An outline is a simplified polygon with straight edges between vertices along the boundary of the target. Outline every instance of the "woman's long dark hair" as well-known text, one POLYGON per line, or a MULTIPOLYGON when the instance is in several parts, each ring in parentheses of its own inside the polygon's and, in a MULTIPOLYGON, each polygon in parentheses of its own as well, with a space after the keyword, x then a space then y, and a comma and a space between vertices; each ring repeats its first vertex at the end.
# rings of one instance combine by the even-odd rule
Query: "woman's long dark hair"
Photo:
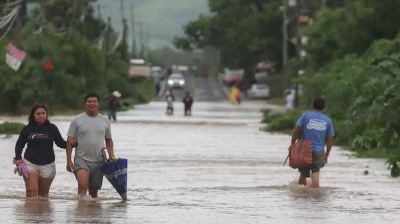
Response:
POLYGON ((42 108, 46 111, 46 115, 47 115, 45 123, 46 124, 50 123, 48 119, 48 111, 46 107, 47 106, 45 106, 41 104, 36 104, 32 106, 31 111, 28 119, 28 123, 29 121, 28 125, 36 125, 36 122, 34 118, 34 113, 35 113, 37 109, 42 108))

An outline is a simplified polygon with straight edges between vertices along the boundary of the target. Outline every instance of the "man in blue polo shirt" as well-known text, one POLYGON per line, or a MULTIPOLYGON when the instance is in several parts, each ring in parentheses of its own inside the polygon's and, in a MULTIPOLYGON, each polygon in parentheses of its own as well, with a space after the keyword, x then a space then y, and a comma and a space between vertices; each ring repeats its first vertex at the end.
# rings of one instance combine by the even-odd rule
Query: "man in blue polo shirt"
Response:
POLYGON ((325 103, 324 99, 320 97, 316 97, 313 101, 313 111, 304 112, 298 120, 292 134, 291 143, 293 144, 299 139, 307 140, 312 142, 312 155, 313 157, 311 166, 306 168, 299 168, 300 176, 297 184, 306 185, 307 183, 305 178, 310 177, 310 171, 312 172, 311 175, 312 187, 317 188, 319 187, 319 170, 327 163, 328 159, 333 143, 334 132, 333 125, 331 120, 328 116, 323 113, 325 107, 325 103), (326 153, 324 149, 326 143, 326 153))

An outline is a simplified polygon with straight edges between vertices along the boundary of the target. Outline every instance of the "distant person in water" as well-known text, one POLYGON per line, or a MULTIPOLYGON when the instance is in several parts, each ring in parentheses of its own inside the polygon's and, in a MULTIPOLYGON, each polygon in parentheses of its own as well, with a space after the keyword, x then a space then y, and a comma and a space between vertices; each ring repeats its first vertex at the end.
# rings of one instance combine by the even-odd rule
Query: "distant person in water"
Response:
POLYGON ((184 105, 184 115, 186 116, 190 116, 192 113, 192 109, 193 99, 190 95, 190 93, 191 92, 187 91, 183 99, 182 100, 182 101, 184 105))
POLYGON ((115 121, 117 120, 116 115, 117 110, 120 106, 120 104, 118 100, 119 97, 121 97, 121 93, 118 91, 114 91, 108 99, 108 104, 107 102, 108 110, 108 118, 111 122, 111 120, 115 121))
POLYGON ((295 89, 294 88, 290 88, 285 91, 285 100, 286 104, 285 104, 287 112, 288 111, 294 109, 295 92, 295 89))
POLYGON ((175 96, 172 91, 173 90, 169 90, 166 92, 165 99, 167 103, 167 115, 173 115, 174 110, 173 105, 174 100, 175 102, 175 96))

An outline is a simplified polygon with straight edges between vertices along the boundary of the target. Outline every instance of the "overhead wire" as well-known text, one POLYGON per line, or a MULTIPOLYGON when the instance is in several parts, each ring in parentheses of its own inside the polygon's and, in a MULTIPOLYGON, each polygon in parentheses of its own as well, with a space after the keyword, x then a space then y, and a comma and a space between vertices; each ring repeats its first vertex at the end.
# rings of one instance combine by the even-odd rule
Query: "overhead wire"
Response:
POLYGON ((16 7, 21 5, 22 1, 21 0, 17 0, 13 2, 8 2, 4 4, 0 4, 0 8, 2 11, 2 17, 9 15, 9 13, 13 11, 16 7))
POLYGON ((0 18, 0 29, 7 27, 6 31, 1 35, 0 40, 1 40, 8 34, 15 22, 17 17, 18 17, 19 11, 21 7, 22 0, 16 0, 12 2, 8 2, 1 6, 4 6, 2 11, 7 14, 1 17, 0 18))
POLYGON ((11 12, 4 16, 0 18, 0 29, 5 28, 3 27, 7 26, 12 19, 18 15, 19 7, 21 6, 18 6, 14 8, 11 12))
POLYGON ((13 2, 6 2, 4 5, 3 3, 4 7, 10 6, 8 7, 14 7, 20 4, 21 2, 22 4, 22 0, 16 0, 13 2))
POLYGON ((11 29, 11 28, 15 22, 18 14, 19 8, 19 6, 17 6, 17 12, 12 19, 12 20, 5 33, 0 37, 0 41, 8 34, 11 29))

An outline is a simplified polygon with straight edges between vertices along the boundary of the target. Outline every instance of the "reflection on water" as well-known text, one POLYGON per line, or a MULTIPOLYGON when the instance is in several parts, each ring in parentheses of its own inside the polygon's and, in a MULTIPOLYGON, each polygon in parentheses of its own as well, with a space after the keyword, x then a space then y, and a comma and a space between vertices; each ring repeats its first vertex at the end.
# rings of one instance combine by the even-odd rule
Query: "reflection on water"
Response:
POLYGON ((79 199, 73 203, 75 205, 70 209, 66 211, 69 213, 67 213, 70 218, 70 222, 72 223, 77 222, 91 222, 106 223, 110 223, 109 218, 111 218, 111 215, 108 211, 105 210, 105 208, 100 201, 92 200, 79 200, 79 199), (110 215, 109 217, 106 216, 110 215))
MULTIPOLYGON (((49 199, 16 199, 15 197, 12 203, 14 207, 12 216, 9 215, 1 218, 2 221, 9 220, 15 220, 11 223, 126 223, 127 219, 126 215, 127 211, 127 203, 117 200, 109 201, 100 199, 96 200, 80 200, 75 197, 74 199, 70 198, 58 199, 53 198, 49 199)), ((3 209, 1 212, 5 212, 3 209)))
MULTIPOLYGON (((49 199, 26 200, 23 180, 12 172, 13 167, 11 163, 16 136, 0 140, 5 153, 0 159, 0 178, 3 182, 0 186, 0 222, 5 223, 190 223, 308 223, 352 223, 356 222, 369 224, 382 223, 400 223, 399 207, 400 201, 399 181, 389 176, 384 161, 369 159, 356 159, 347 152, 337 148, 333 149, 329 164, 321 170, 321 188, 317 189, 295 184, 299 175, 297 171, 281 165, 287 154, 287 145, 291 138, 287 135, 260 133, 257 126, 235 125, 231 122, 227 125, 222 124, 188 125, 184 123, 127 123, 122 121, 112 124, 114 142, 117 155, 129 159, 128 176, 128 201, 123 202, 109 182, 105 179, 98 199, 79 200, 76 195, 77 184, 73 175, 65 171, 65 150, 56 149, 57 174, 51 188, 49 199), (367 167, 370 175, 363 175, 367 167)), ((55 122, 64 136, 68 127, 68 121, 55 122)), ((180 120, 185 121, 183 115, 180 120)))
POLYGON ((103 207, 102 204, 94 200, 93 201, 87 200, 78 200, 76 203, 75 212, 75 216, 95 216, 98 214, 102 214, 103 207))
POLYGON ((289 194, 293 199, 293 201, 300 200, 308 200, 316 202, 324 202, 330 198, 330 197, 334 197, 334 192, 332 188, 324 187, 316 188, 312 188, 308 186, 304 186, 299 185, 295 186, 290 186, 289 189, 289 194))
POLYGON ((54 221, 53 212, 53 206, 51 201, 47 199, 43 199, 39 198, 37 199, 24 199, 22 203, 15 206, 15 212, 16 216, 21 218, 22 220, 21 221, 30 223, 31 222, 35 222, 39 223, 40 222, 51 223, 54 221))

